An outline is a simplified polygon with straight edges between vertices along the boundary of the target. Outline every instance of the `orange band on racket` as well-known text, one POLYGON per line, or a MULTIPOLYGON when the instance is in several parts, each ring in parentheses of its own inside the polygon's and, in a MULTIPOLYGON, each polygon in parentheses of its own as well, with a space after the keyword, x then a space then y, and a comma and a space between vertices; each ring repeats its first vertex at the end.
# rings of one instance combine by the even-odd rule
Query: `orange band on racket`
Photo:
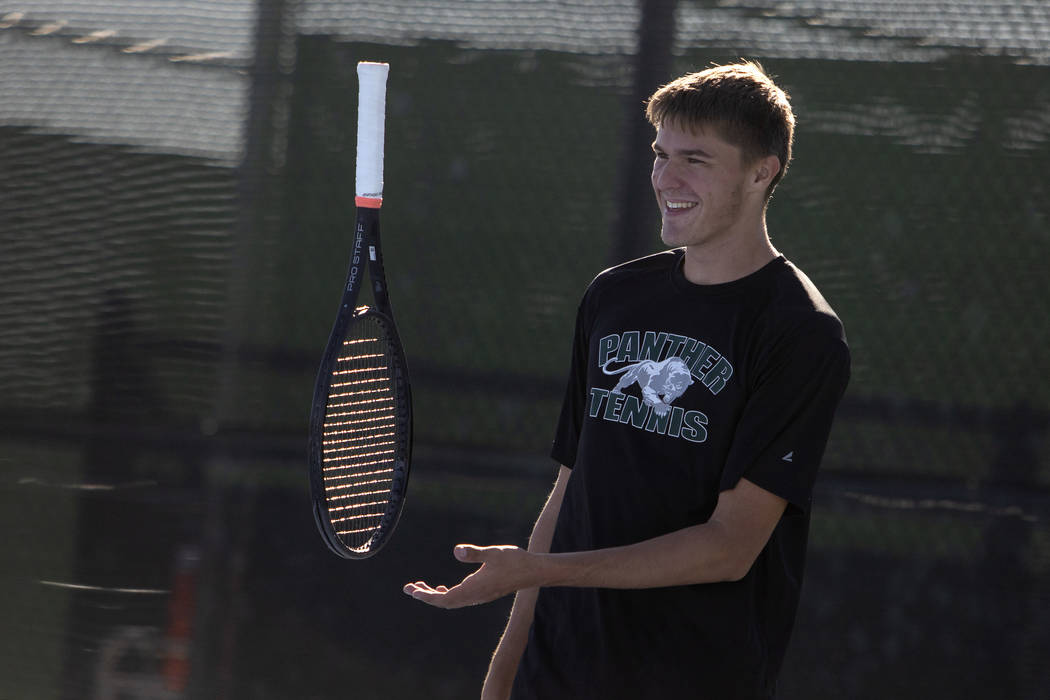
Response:
POLYGON ((361 207, 378 209, 381 208, 382 202, 382 197, 377 198, 371 197, 355 196, 355 203, 357 207, 361 207))

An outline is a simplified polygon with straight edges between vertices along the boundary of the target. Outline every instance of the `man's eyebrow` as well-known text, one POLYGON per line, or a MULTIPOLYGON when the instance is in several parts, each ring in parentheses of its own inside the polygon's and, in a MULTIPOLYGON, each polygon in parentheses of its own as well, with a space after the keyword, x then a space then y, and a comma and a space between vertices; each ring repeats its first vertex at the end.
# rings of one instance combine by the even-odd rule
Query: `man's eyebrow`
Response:
MULTIPOLYGON (((693 149, 682 149, 674 152, 675 155, 690 156, 698 156, 703 158, 712 159, 713 157, 711 154, 699 148, 693 149)), ((660 152, 668 152, 661 145, 654 141, 652 144, 652 150, 660 152)))

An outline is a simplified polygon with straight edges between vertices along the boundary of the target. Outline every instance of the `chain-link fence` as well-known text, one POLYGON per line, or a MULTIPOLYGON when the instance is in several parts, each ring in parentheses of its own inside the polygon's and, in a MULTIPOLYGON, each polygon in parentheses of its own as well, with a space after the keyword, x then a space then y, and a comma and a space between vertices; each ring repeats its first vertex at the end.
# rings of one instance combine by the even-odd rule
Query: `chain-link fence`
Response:
POLYGON ((522 542, 554 472, 545 456, 560 402, 576 305, 589 279, 613 262, 660 249, 648 182, 648 128, 640 118, 643 95, 675 74, 740 57, 758 58, 790 93, 798 118, 796 157, 768 212, 773 243, 812 277, 846 323, 854 373, 832 435, 818 487, 802 609, 783 677, 783 697, 1044 697, 1050 648, 1050 365, 1046 252, 1050 231, 1050 5, 1029 0, 817 0, 437 2, 251 1, 215 3, 0 1, 0 462, 3 466, 1 531, 8 534, 0 697, 337 697, 348 673, 368 673, 359 697, 473 697, 507 609, 500 604, 452 618, 407 605, 397 596, 401 580, 462 573, 445 556, 453 541, 522 542), (405 519, 387 552, 359 567, 331 560, 313 531, 306 497, 305 432, 314 374, 338 301, 350 245, 357 60, 390 61, 383 230, 391 294, 413 374, 417 456, 405 519))

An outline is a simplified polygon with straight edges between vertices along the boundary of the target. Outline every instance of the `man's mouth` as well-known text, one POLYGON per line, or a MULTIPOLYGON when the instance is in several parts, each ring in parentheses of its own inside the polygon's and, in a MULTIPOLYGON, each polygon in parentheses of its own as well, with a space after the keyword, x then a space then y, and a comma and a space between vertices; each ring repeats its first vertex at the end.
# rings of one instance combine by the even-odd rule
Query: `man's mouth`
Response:
POLYGON ((677 201, 667 200, 665 203, 666 208, 671 211, 680 211, 689 209, 695 207, 697 203, 688 201, 677 201))

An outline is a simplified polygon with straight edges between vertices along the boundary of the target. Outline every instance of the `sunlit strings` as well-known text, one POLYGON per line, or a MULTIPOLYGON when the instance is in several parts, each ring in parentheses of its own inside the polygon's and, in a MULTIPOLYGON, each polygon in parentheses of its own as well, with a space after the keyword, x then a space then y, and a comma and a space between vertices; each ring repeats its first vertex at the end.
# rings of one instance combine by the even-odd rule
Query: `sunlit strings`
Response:
POLYGON ((380 525, 388 507, 394 482, 397 451, 397 417, 392 366, 386 340, 377 324, 360 321, 353 324, 351 332, 354 336, 346 339, 332 374, 332 383, 327 405, 322 444, 324 484, 330 519, 342 542, 352 549, 363 549, 380 525))

